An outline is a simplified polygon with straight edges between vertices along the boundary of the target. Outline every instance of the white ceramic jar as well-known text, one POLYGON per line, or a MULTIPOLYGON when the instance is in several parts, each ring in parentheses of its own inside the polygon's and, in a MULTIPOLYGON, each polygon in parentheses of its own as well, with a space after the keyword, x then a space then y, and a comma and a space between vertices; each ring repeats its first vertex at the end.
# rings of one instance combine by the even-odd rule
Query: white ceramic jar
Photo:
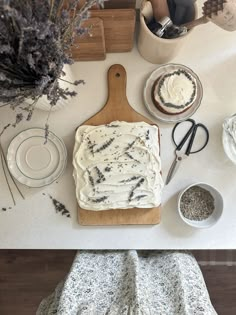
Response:
MULTIPOLYGON (((143 58, 152 63, 157 64, 162 64, 168 62, 174 58, 178 53, 180 49, 191 34, 192 30, 188 31, 186 35, 173 39, 167 39, 161 38, 153 34, 149 29, 145 21, 144 15, 142 14, 142 10, 149 1, 143 0, 141 5, 140 14, 140 26, 138 38, 138 49, 143 58)), ((195 17, 197 14, 197 8, 195 4, 195 17)))

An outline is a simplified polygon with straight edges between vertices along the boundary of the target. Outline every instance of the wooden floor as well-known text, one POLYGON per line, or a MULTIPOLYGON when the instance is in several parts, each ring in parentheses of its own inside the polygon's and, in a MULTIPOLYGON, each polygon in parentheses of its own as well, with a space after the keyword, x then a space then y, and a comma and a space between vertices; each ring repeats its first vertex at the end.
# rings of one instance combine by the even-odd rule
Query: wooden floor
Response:
MULTIPOLYGON (((0 315, 34 315, 39 304, 42 299, 52 292, 57 284, 68 272, 76 252, 72 251, 24 251, 2 250, 0 253, 0 315)), ((213 303, 219 315, 236 315, 236 251, 195 251, 194 254, 200 263, 203 274, 213 303)))

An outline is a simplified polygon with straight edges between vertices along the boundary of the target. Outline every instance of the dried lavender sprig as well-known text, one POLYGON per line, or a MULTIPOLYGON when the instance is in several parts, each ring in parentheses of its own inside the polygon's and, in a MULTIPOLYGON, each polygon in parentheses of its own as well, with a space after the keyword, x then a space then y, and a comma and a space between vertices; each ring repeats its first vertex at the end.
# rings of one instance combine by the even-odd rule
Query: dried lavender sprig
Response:
POLYGON ((44 144, 46 144, 48 140, 49 132, 50 132, 49 129, 49 123, 48 125, 49 120, 52 110, 52 106, 51 106, 49 111, 48 114, 47 119, 45 125, 45 139, 44 144))
POLYGON ((125 155, 129 157, 131 159, 138 163, 140 163, 140 161, 139 161, 133 157, 130 153, 126 152, 125 151, 125 155))
POLYGON ((130 143, 128 143, 127 148, 126 146, 125 151, 130 150, 128 149, 132 148, 135 143, 137 139, 137 137, 135 140, 130 143))
MULTIPOLYGON (((11 179, 19 193, 23 199, 25 199, 24 196, 18 186, 14 178, 9 170, 7 162, 2 146, 1 141, 1 137, 5 130, 11 126, 13 126, 10 123, 3 127, 3 128, 0 134, 0 148, 1 154, 2 166, 7 183, 9 189, 12 196, 12 193, 8 180, 6 176, 5 168, 5 166, 11 179)), ((13 196, 12 200, 13 198, 14 205, 15 203, 14 197, 13 196)))
MULTIPOLYGON (((81 31, 81 21, 87 17, 87 11, 95 2, 102 3, 103 1, 88 0, 82 8, 78 11, 74 10, 74 17, 71 21, 70 10, 77 6, 78 0, 70 1, 69 11, 63 10, 64 0, 43 0, 39 1, 17 0, 1 0, 0 5, 0 103, 8 104, 14 109, 26 99, 34 99, 39 96, 46 95, 52 106, 55 105, 59 98, 65 98, 76 95, 75 91, 71 91, 59 87, 58 81, 63 73, 63 68, 64 64, 71 64, 72 61, 69 55, 69 50, 74 38, 73 34, 79 28, 81 31), (68 28, 72 30, 64 41, 63 36, 68 28), (78 19, 76 24, 76 16, 78 19)), ((79 80, 73 83, 76 85, 84 82, 79 80)), ((27 117, 28 121, 32 115, 33 109, 27 117)), ((21 116, 18 116, 16 121, 20 121, 21 116)))
POLYGON ((67 83, 73 85, 77 86, 77 85, 81 84, 85 84, 85 81, 83 80, 76 80, 73 82, 71 82, 67 80, 60 78, 58 78, 59 80, 67 83))
POLYGON ((129 195, 128 199, 129 203, 131 201, 133 196, 134 196, 134 191, 142 185, 145 180, 144 178, 141 178, 132 189, 129 195))
POLYGON ((87 169, 88 174, 89 176, 89 180, 92 187, 94 187, 95 186, 93 176, 92 178, 91 172, 87 169))
POLYGON ((44 144, 46 144, 48 140, 49 132, 49 125, 47 122, 45 125, 45 130, 44 128, 45 132, 45 139, 44 144))
POLYGON ((97 149, 93 152, 96 153, 100 152, 104 150, 112 144, 115 139, 116 138, 111 138, 108 140, 102 145, 97 149))
POLYGON ((98 178, 96 181, 97 184, 98 182, 98 184, 105 181, 106 179, 104 175, 98 167, 96 165, 95 170, 97 174, 98 178))
POLYGON ((24 117, 22 113, 18 113, 16 116, 16 119, 14 124, 12 124, 13 127, 17 127, 15 126, 17 125, 22 121, 24 117))
POLYGON ((89 9, 90 8, 96 3, 101 3, 104 1, 94 0, 89 0, 84 3, 84 4, 77 15, 74 15, 70 25, 68 27, 65 31, 63 35, 64 37, 70 32, 75 26, 76 23, 79 27, 81 24, 81 23, 84 19, 84 17, 86 13, 89 9))
POLYGON ((88 198, 90 202, 91 201, 95 203, 99 203, 104 201, 109 198, 107 197, 109 196, 102 196, 104 197, 96 198, 97 199, 88 198))
POLYGON ((11 104, 11 102, 6 102, 8 103, 2 103, 4 104, 0 105, 0 108, 7 106, 11 104))
MULTIPOLYGON (((1 137, 5 130, 11 126, 10 122, 9 124, 8 124, 5 126, 3 128, 0 134, 0 138, 1 137)), ((0 144, 1 146, 1 142, 0 144)))
POLYGON ((29 104, 25 107, 19 107, 21 110, 28 113, 26 120, 28 121, 31 120, 34 110, 40 97, 39 95, 39 97, 35 99, 33 103, 29 104))
POLYGON ((3 157, 2 148, 1 150, 1 162, 4 174, 5 179, 7 183, 8 188, 11 195, 12 200, 14 204, 15 206, 16 204, 11 188, 7 177, 6 171, 4 165, 3 157))
POLYGON ((20 195, 21 195, 22 199, 26 199, 25 198, 23 194, 17 184, 14 178, 9 170, 6 158, 2 147, 1 140, 0 138, 0 147, 1 153, 5 163, 6 168, 11 179, 20 195))
POLYGON ((61 213, 62 217, 63 216, 65 215, 67 218, 71 217, 70 214, 69 210, 66 207, 66 206, 59 201, 54 198, 50 195, 49 194, 49 198, 53 201, 52 202, 56 211, 56 213, 61 213))
POLYGON ((147 197, 147 195, 143 195, 145 194, 137 196, 134 198, 138 200, 138 201, 143 198, 147 197))
POLYGON ((121 180, 120 183, 128 183, 141 178, 139 177, 141 176, 132 176, 132 177, 125 180, 121 180))

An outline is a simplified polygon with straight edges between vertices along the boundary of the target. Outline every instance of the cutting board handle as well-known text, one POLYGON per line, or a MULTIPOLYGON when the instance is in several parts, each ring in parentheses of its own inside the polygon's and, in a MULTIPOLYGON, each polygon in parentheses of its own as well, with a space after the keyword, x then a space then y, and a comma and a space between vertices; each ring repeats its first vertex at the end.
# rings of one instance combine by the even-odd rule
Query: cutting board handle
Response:
POLYGON ((122 65, 118 64, 114 64, 109 68, 108 73, 108 99, 106 105, 106 107, 111 105, 114 110, 116 106, 120 109, 122 105, 122 107, 127 107, 125 106, 129 105, 126 94, 126 86, 127 80, 126 71, 124 67, 122 65))

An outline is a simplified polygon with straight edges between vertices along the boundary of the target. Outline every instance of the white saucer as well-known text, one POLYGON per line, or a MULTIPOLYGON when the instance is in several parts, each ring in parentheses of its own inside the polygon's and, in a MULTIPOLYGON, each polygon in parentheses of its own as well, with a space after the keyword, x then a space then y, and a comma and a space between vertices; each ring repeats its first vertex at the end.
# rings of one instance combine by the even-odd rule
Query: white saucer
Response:
POLYGON ((185 120, 193 115, 196 111, 200 105, 203 95, 203 89, 200 80, 196 74, 189 68, 183 65, 177 64, 169 64, 158 67, 155 71, 154 70, 147 80, 144 89, 144 102, 149 112, 156 118, 161 121, 168 123, 174 123, 185 120), (158 110, 158 109, 155 105, 152 100, 152 89, 154 82, 162 75, 179 69, 187 70, 196 80, 197 84, 197 96, 195 101, 193 105, 188 109, 184 112, 179 114, 173 115, 169 115, 162 112, 158 110))
POLYGON ((45 145, 45 130, 40 128, 32 128, 24 131, 17 135, 11 142, 8 148, 7 157, 8 167, 12 175, 21 183, 30 187, 40 187, 51 184, 54 181, 62 174, 65 168, 67 160, 67 151, 64 142, 51 132, 49 134, 47 143, 45 145))

